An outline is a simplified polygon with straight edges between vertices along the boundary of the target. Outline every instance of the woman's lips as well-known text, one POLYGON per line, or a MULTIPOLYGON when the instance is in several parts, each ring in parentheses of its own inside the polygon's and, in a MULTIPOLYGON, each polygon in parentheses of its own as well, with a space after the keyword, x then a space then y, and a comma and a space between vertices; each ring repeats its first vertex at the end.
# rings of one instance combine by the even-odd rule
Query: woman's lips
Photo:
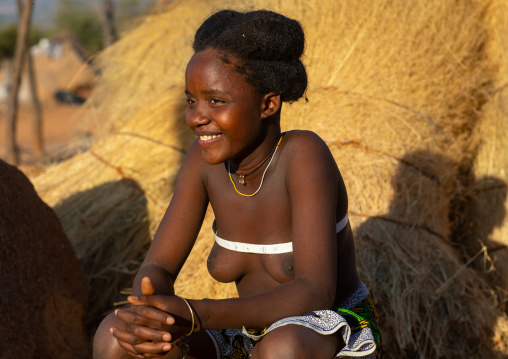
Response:
POLYGON ((214 135, 200 135, 199 138, 198 136, 200 145, 207 145, 212 143, 218 140, 222 137, 222 134, 216 134, 214 135))
POLYGON ((198 137, 201 139, 199 140, 205 141, 209 141, 213 139, 215 139, 221 136, 222 135, 202 135, 198 137))

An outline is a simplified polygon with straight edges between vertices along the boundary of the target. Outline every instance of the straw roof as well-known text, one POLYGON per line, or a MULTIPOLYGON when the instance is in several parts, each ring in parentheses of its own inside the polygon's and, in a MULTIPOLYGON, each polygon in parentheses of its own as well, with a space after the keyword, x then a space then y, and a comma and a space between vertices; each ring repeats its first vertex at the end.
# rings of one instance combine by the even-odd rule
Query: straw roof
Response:
MULTIPOLYGON (((267 8, 300 20, 307 35, 305 62, 309 73, 308 104, 303 101, 283 106, 283 130, 302 128, 313 130, 326 140, 343 174, 349 193, 351 222, 356 235, 358 268, 377 304, 387 352, 398 358, 479 357, 499 358, 508 355, 508 324, 500 294, 507 289, 497 275, 486 274, 473 263, 479 258, 489 258, 489 246, 476 250, 463 226, 479 226, 472 218, 483 197, 471 195, 485 192, 483 178, 506 192, 506 178, 495 172, 505 168, 506 162, 492 155, 506 149, 506 114, 502 104, 507 92, 501 88, 506 75, 506 20, 508 11, 501 1, 453 0, 409 3, 403 0, 357 1, 219 1, 175 0, 163 11, 146 18, 140 26, 102 53, 97 62, 103 76, 88 103, 88 120, 103 127, 91 148, 64 162, 49 166, 44 173, 32 179, 40 196, 55 209, 88 274, 93 281, 91 324, 117 299, 112 293, 128 285, 170 198, 179 166, 193 136, 185 127, 184 78, 185 65, 192 54, 191 43, 195 29, 214 9, 232 7, 236 9, 267 8)), ((213 240, 210 229, 214 214, 209 209, 195 247, 176 284, 178 293, 191 298, 235 296, 232 285, 219 285, 207 274, 205 261, 213 240)), ((501 200, 489 217, 497 216, 495 227, 506 228, 505 202, 501 200)), ((495 239, 507 238, 506 232, 494 232, 495 239)))

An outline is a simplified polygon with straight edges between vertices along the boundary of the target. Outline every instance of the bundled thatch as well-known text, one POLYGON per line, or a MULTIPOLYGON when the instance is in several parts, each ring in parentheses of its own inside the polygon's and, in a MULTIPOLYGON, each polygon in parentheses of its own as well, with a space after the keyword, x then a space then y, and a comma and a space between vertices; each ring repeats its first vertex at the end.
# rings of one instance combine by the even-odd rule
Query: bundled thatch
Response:
MULTIPOLYGON (((471 194, 478 183, 469 181, 480 143, 477 131, 487 134, 486 144, 498 135, 486 130, 484 109, 505 92, 495 90, 499 84, 500 58, 495 56, 494 33, 504 29, 492 20, 508 13, 502 6, 493 12, 494 3, 479 0, 410 2, 402 1, 329 1, 313 2, 298 0, 273 3, 264 0, 207 2, 195 0, 172 1, 165 11, 149 17, 137 28, 101 55, 97 62, 103 76, 89 103, 88 120, 103 124, 103 131, 89 150, 50 168, 33 180, 41 197, 56 209, 93 284, 92 308, 94 316, 110 308, 104 304, 116 300, 105 288, 113 291, 129 285, 128 279, 138 264, 171 196, 174 179, 193 134, 185 130, 184 70, 191 53, 191 38, 198 25, 216 8, 269 8, 300 20, 308 37, 305 61, 309 74, 308 104, 303 101, 282 108, 283 129, 306 128, 318 133, 329 143, 349 190, 351 220, 356 234, 359 270, 378 306, 388 357, 406 358, 471 357, 501 357, 508 354, 508 324, 496 300, 503 289, 493 289, 472 263, 489 252, 481 246, 476 253, 469 244, 462 242, 465 225, 471 225, 471 194)), ((177 290, 188 298, 234 296, 232 286, 219 286, 209 277, 204 264, 213 240, 210 229, 213 215, 210 209, 194 249, 177 282, 177 290)), ((507 145, 505 136, 494 150, 507 145)), ((495 120, 505 129, 502 115, 495 120)))
POLYGON ((508 188, 508 44, 507 36, 508 32, 508 2, 501 0, 495 0, 489 8, 488 19, 490 40, 486 50, 489 57, 498 67, 493 83, 493 87, 488 96, 488 103, 483 107, 481 115, 482 119, 475 134, 478 138, 478 146, 475 154, 473 167, 469 175, 469 189, 467 198, 472 220, 472 231, 462 237, 468 243, 469 253, 476 251, 482 246, 487 247, 486 255, 476 261, 475 266, 496 290, 500 307, 508 314, 508 200, 507 196, 508 188))

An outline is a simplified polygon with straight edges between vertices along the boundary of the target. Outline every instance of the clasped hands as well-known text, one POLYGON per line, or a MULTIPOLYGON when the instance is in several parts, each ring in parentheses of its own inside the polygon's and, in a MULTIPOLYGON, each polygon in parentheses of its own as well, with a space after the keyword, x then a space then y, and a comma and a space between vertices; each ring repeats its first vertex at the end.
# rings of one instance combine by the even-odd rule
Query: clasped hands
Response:
POLYGON ((124 329, 113 327, 109 330, 117 340, 119 345, 130 355, 137 358, 155 358, 163 356, 173 349, 177 340, 191 331, 191 320, 187 319, 191 316, 189 309, 183 300, 176 296, 156 295, 153 285, 148 277, 143 277, 141 284, 142 296, 128 296, 128 301, 132 304, 130 308, 124 309, 116 309, 115 316, 124 323, 124 329))

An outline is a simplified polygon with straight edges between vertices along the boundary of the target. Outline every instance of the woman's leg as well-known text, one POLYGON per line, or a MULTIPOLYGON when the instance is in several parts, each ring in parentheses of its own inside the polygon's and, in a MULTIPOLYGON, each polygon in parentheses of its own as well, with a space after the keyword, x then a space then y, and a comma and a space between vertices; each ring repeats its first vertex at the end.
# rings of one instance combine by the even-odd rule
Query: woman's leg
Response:
POLYGON ((256 344, 251 359, 306 359, 310 358, 317 359, 331 359, 335 357, 345 345, 341 336, 338 332, 331 335, 322 335, 310 329, 303 326, 290 324, 277 328, 265 335, 261 341, 256 344))
MULTIPOLYGON (((115 337, 110 333, 109 328, 114 327, 123 328, 123 322, 118 319, 114 314, 110 314, 101 323, 94 337, 93 348, 93 355, 94 359, 132 359, 133 357, 126 353, 119 345, 115 337)), ((213 342, 207 333, 203 331, 197 332, 190 336, 188 343, 191 351, 185 357, 189 359, 216 359, 216 351, 213 342)), ((181 351, 176 347, 162 358, 172 359, 181 359, 181 351)))
POLYGON ((123 329, 123 325, 121 321, 117 319, 114 314, 110 314, 102 321, 95 334, 93 344, 93 355, 94 359, 113 359, 111 358, 120 359, 127 358, 131 359, 132 357, 127 354, 118 344, 116 340, 110 332, 109 329, 112 327, 117 327, 123 329))

